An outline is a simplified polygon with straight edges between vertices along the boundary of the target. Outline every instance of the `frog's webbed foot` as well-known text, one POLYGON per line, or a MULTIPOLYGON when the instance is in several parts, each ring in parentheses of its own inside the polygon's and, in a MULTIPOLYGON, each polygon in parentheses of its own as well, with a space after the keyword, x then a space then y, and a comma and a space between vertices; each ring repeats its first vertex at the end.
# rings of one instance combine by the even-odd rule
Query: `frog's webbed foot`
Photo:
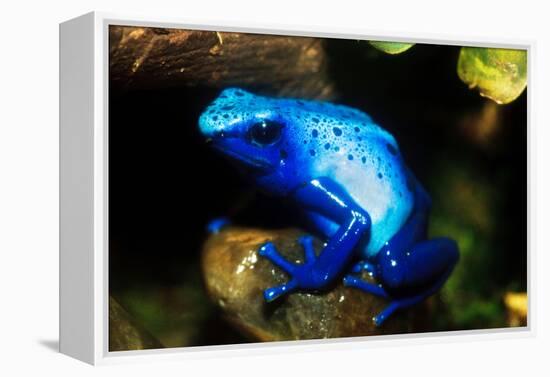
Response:
POLYGON ((269 288, 264 291, 264 297, 266 301, 270 302, 283 295, 301 288, 314 288, 314 283, 307 277, 311 277, 312 266, 317 259, 313 245, 313 240, 311 236, 303 236, 298 239, 304 250, 305 260, 303 264, 292 263, 285 259, 277 250, 274 244, 270 242, 266 243, 260 247, 258 253, 269 260, 292 277, 287 283, 269 288))

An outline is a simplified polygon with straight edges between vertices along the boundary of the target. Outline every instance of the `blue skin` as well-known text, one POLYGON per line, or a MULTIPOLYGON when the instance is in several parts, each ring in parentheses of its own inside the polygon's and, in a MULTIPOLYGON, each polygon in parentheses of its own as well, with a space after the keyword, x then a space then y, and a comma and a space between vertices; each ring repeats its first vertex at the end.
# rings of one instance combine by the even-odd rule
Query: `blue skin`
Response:
MULTIPOLYGON (((291 276, 287 283, 266 289, 263 294, 267 302, 294 291, 320 291, 345 274, 344 284, 387 299, 391 303, 373 319, 378 327, 395 311, 416 304, 438 291, 450 275, 459 257, 456 242, 447 238, 427 239, 426 232, 431 201, 429 196, 404 163, 394 137, 373 122, 369 116, 355 109, 335 104, 294 99, 281 99, 258 96, 236 88, 225 89, 202 114, 199 121, 200 130, 216 149, 236 163, 257 187, 267 192, 292 200, 304 213, 315 233, 328 241, 319 255, 315 253, 310 235, 299 238, 305 254, 305 261, 301 263, 288 262, 271 242, 261 245, 259 253, 291 276), (363 271, 368 272, 379 284, 364 281, 358 275, 363 271)), ((216 232, 225 224, 225 220, 211 223, 210 230, 216 232)))

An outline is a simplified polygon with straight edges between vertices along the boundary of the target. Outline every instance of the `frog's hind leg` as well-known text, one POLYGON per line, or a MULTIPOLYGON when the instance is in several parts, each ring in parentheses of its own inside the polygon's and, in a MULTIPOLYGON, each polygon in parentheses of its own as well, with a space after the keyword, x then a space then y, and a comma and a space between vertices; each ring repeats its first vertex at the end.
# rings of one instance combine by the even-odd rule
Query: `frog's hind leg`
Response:
MULTIPOLYGON (((392 237, 377 254, 370 264, 365 264, 366 268, 374 269, 376 278, 382 284, 379 286, 365 282, 352 275, 348 275, 344 280, 345 285, 357 288, 382 297, 390 298, 392 301, 387 308, 374 318, 375 324, 380 325, 396 310, 413 305, 432 295, 440 289, 451 273, 459 258, 458 249, 455 241, 447 238, 438 238, 426 241, 426 228, 430 204, 429 198, 420 185, 416 183, 415 202, 415 208, 399 232, 392 237)), ((356 273, 362 269, 355 268, 352 272, 356 273)))
MULTIPOLYGON (((392 314, 397 310, 407 308, 419 303, 439 291, 439 290, 445 283, 452 272, 456 262, 448 264, 446 271, 433 283, 419 293, 415 295, 398 298, 393 298, 389 305, 381 312, 373 318, 374 323, 379 326, 392 314)), ((458 251, 456 254, 458 260, 458 251)))
MULTIPOLYGON (((390 304, 380 313, 373 318, 374 323, 379 327, 394 311, 415 305, 434 294, 441 288, 450 275, 458 259, 458 250, 455 242, 445 237, 422 242, 402 253, 397 252, 384 252, 385 257, 376 264, 376 275, 383 284, 376 284, 365 281, 357 276, 349 275, 344 278, 344 286, 353 287, 377 296, 391 300, 390 304), (399 295, 400 289, 409 291, 413 289, 419 293, 405 296, 399 295)), ((355 273, 374 268, 372 264, 367 262, 355 266, 351 271, 355 273)))

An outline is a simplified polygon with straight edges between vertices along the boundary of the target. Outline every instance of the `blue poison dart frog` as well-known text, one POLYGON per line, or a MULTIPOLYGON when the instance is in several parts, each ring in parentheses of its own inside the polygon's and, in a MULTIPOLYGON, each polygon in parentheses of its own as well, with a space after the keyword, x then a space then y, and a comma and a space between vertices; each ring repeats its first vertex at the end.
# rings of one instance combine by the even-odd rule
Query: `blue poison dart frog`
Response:
MULTIPOLYGON (((430 197, 405 164, 394 137, 361 111, 341 105, 298 99, 283 99, 258 96, 237 88, 230 88, 223 91, 200 116, 199 125, 201 132, 214 147, 241 167, 260 190, 291 200, 303 211, 311 229, 327 242, 317 257, 312 244, 312 236, 304 236, 299 239, 305 254, 304 263, 294 263, 285 259, 271 242, 262 245, 258 253, 289 274, 289 282, 264 290, 264 299, 269 302, 295 291, 320 291, 341 277, 344 284, 387 299, 389 303, 385 309, 373 318, 376 325, 381 325, 394 311, 414 305, 437 292, 449 277, 459 257, 457 243, 449 238, 427 239, 427 225, 431 202, 430 197), (363 281, 359 275, 364 270, 380 284, 363 281)), ((208 229, 215 231, 228 222, 223 218, 212 223, 208 229)))

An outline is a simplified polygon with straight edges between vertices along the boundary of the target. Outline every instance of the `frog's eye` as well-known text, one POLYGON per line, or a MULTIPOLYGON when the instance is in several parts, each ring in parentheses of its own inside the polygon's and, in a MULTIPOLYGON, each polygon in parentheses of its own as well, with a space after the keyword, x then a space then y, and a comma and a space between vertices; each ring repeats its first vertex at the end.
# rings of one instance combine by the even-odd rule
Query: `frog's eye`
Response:
POLYGON ((248 133, 249 140, 254 144, 262 147, 270 145, 275 143, 280 139, 281 135, 282 124, 274 121, 267 120, 263 120, 259 122, 254 124, 249 128, 248 133))

